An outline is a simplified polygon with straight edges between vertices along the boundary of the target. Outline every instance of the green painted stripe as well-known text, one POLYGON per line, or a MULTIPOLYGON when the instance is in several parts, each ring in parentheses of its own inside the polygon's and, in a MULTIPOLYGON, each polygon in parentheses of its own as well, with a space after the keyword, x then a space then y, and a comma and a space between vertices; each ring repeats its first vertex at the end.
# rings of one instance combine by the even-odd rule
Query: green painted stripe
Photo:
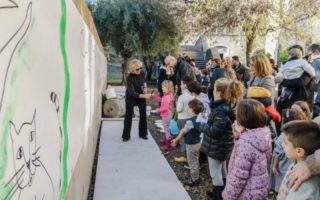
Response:
POLYGON ((67 13, 66 6, 66 2, 65 0, 61 0, 61 10, 60 31, 60 44, 61 52, 63 60, 65 77, 65 88, 63 114, 63 128, 64 142, 63 146, 62 165, 62 172, 63 170, 62 177, 62 182, 60 194, 60 199, 62 200, 66 197, 65 196, 68 186, 68 162, 67 164, 68 158, 69 141, 68 136, 68 111, 70 96, 70 77, 66 47, 66 41, 65 43, 66 35, 66 17, 67 13))

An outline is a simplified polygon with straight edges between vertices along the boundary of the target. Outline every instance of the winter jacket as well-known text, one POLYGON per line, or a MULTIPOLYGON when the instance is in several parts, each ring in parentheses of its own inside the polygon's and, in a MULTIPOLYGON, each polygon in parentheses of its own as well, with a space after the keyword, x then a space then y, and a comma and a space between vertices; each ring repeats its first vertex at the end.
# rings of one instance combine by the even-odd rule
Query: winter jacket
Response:
POLYGON ((180 85, 182 79, 186 76, 188 76, 195 80, 196 80, 196 78, 193 67, 185 60, 181 58, 179 58, 175 70, 176 68, 176 73, 175 71, 176 77, 176 81, 177 85, 180 85))
POLYGON ((314 77, 315 75, 315 70, 307 61, 302 58, 296 58, 294 57, 290 59, 280 68, 280 73, 276 75, 282 77, 283 76, 284 79, 295 79, 301 77, 304 72, 308 73, 311 77, 314 77))
POLYGON ((224 200, 263 200, 267 198, 269 189, 268 164, 271 157, 271 136, 270 129, 266 127, 262 128, 252 129, 241 134, 239 138, 235 143, 231 156, 229 163, 229 167, 226 186, 222 196, 224 200))
POLYGON ((240 63, 238 66, 232 65, 234 66, 232 66, 236 74, 237 79, 242 82, 245 83, 248 81, 249 81, 250 77, 250 69, 246 67, 240 63))
POLYGON ((187 110, 188 106, 188 103, 194 98, 187 89, 186 89, 182 91, 182 95, 180 95, 177 101, 176 107, 176 111, 178 114, 178 119, 189 119, 191 117, 188 112, 187 110))
POLYGON ((275 93, 275 81, 273 76, 271 75, 267 76, 265 76, 263 77, 259 76, 251 77, 250 81, 248 83, 248 87, 254 86, 263 87, 269 90, 271 93, 272 102, 274 101, 275 93))
POLYGON ((143 93, 144 85, 146 81, 145 78, 145 74, 142 72, 138 75, 130 73, 127 78, 126 98, 127 99, 138 99, 140 94, 142 94, 143 93))
POLYGON ((211 69, 209 70, 211 70, 209 74, 210 82, 209 88, 214 88, 215 81, 219 79, 219 78, 226 77, 226 70, 224 68, 216 67, 211 69))
POLYGON ((235 119, 235 115, 233 109, 223 100, 219 100, 212 103, 212 110, 209 116, 207 123, 201 123, 199 127, 200 132, 204 133, 201 149, 201 152, 205 153, 209 157, 218 160, 223 161, 227 159, 232 149, 233 144, 233 140, 232 125, 235 119))
POLYGON ((157 109, 157 113, 158 111, 162 117, 167 117, 171 116, 171 108, 173 104, 174 100, 174 98, 173 94, 169 93, 164 93, 164 96, 162 98, 159 96, 154 96, 155 100, 158 100, 156 101, 161 102, 161 104, 160 108, 157 109))
POLYGON ((294 79, 288 80, 290 79, 285 79, 281 81, 280 87, 285 87, 284 91, 283 92, 280 96, 280 100, 281 100, 278 104, 277 110, 280 110, 291 107, 292 104, 297 101, 306 101, 309 105, 311 109, 313 108, 313 104, 314 92, 316 88, 315 79, 315 77, 311 77, 310 75, 305 72, 304 72, 302 76, 300 78, 294 79), (285 94, 289 94, 290 95, 285 95, 285 94))

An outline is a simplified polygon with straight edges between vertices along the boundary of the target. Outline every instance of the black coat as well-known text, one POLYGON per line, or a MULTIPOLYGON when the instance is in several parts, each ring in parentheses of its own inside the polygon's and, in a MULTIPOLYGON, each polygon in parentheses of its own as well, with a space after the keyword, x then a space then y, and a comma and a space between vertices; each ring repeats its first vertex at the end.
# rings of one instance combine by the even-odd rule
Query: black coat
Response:
POLYGON ((200 123, 199 130, 204 133, 201 149, 201 151, 207 155, 207 156, 216 160, 222 161, 226 160, 231 152, 233 145, 233 140, 232 125, 235 119, 235 115, 233 110, 224 100, 214 101, 212 105, 212 111, 209 116, 207 123, 200 123))
POLYGON ((139 99, 139 95, 142 94, 143 94, 144 85, 146 81, 145 78, 145 74, 142 72, 138 75, 130 73, 127 78, 126 98, 127 99, 139 99))
POLYGON ((304 72, 302 76, 298 78, 289 80, 285 79, 281 82, 280 87, 286 87, 285 91, 286 90, 290 90, 290 94, 289 96, 285 96, 284 94, 280 95, 280 98, 278 102, 277 109, 281 114, 281 110, 291 107, 292 104, 297 101, 306 101, 309 105, 309 106, 312 111, 313 106, 314 94, 315 88, 316 90, 315 78, 304 72))

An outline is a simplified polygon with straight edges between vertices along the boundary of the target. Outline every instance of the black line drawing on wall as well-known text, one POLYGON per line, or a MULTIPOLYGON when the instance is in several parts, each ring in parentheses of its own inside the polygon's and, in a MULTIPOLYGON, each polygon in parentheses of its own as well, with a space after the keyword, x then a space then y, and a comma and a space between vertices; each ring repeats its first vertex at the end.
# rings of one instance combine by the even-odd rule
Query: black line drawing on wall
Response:
MULTIPOLYGON (((29 29, 31 23, 32 15, 32 2, 29 2, 27 8, 25 17, 20 25, 17 29, 15 33, 7 38, 0 38, 3 40, 7 40, 2 47, 1 45, 0 48, 0 111, 1 113, 3 97, 5 92, 7 79, 8 74, 13 56, 15 53, 17 49, 18 45, 19 45, 29 29)), ((13 1, 8 1, 10 4, 10 2, 14 5, 19 6, 13 1)), ((3 9, 8 7, 0 7, 0 9, 3 9)))
POLYGON ((15 1, 11 0, 2 0, 0 3, 0 9, 14 8, 18 8, 18 5, 15 1))
POLYGON ((52 178, 45 165, 41 160, 41 156, 46 156, 41 154, 41 150, 42 146, 37 143, 37 134, 36 117, 37 113, 35 108, 33 115, 32 120, 23 122, 21 125, 17 125, 12 121, 10 121, 11 127, 10 134, 10 138, 13 158, 14 174, 5 186, 6 187, 13 183, 13 187, 11 189, 7 194, 6 199, 55 199, 55 195, 54 184, 52 178), (31 188, 35 187, 42 190, 35 191, 31 188))
POLYGON ((54 105, 56 114, 57 114, 57 120, 59 127, 60 140, 60 144, 59 161, 60 161, 59 166, 59 174, 60 172, 59 181, 59 190, 57 191, 60 191, 61 185, 62 171, 61 167, 62 159, 63 141, 63 133, 61 124, 60 115, 60 105, 58 96, 55 92, 51 92, 50 97, 51 100, 54 105))
POLYGON ((20 126, 12 121, 10 121, 11 126, 10 135, 12 157, 14 169, 14 173, 6 183, 5 188, 11 187, 4 200, 15 199, 21 200, 28 199, 44 199, 55 200, 58 196, 61 186, 61 173, 63 133, 60 118, 60 105, 58 95, 54 92, 50 92, 50 102, 52 103, 52 107, 48 108, 50 113, 53 107, 56 117, 58 123, 54 122, 58 125, 56 133, 59 137, 59 149, 52 149, 52 146, 41 146, 37 136, 44 133, 39 133, 36 124, 37 120, 37 110, 35 109, 31 120, 23 122, 20 126), (55 152, 55 154, 59 156, 59 162, 55 163, 50 163, 51 167, 54 165, 54 169, 59 169, 59 177, 53 177, 60 182, 56 184, 48 169, 48 163, 44 164, 41 158, 46 156, 40 150, 45 148, 49 149, 55 152))

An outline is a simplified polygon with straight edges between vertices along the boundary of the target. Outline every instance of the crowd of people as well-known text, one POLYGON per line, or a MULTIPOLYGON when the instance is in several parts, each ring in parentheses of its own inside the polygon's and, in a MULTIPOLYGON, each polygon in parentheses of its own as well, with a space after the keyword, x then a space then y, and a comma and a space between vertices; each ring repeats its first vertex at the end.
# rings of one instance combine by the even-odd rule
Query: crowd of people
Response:
POLYGON ((177 59, 172 56, 167 56, 160 70, 158 81, 158 87, 159 95, 148 93, 145 79, 141 72, 142 64, 138 59, 131 62, 131 72, 128 76, 126 98, 126 113, 122 138, 125 143, 130 139, 130 134, 133 105, 138 105, 140 110, 139 136, 143 139, 147 139, 145 108, 146 103, 145 99, 152 98, 159 102, 159 108, 155 110, 161 114, 165 134, 162 143, 162 150, 169 151, 180 143, 185 149, 180 153, 185 155, 190 169, 190 174, 183 183, 188 186, 195 187, 201 184, 199 173, 200 165, 206 157, 209 165, 209 174, 212 179, 213 190, 207 192, 208 197, 218 200, 222 199, 229 200, 265 200, 271 191, 277 195, 277 199, 297 200, 306 199, 320 199, 320 115, 320 45, 312 44, 306 51, 299 45, 294 45, 288 49, 289 59, 277 69, 274 60, 262 55, 255 55, 251 57, 248 66, 242 65, 238 56, 219 58, 213 58, 207 61, 206 69, 198 69, 194 60, 184 54, 177 59), (170 132, 170 122, 173 112, 177 113, 177 120, 179 135, 172 139, 170 132))

